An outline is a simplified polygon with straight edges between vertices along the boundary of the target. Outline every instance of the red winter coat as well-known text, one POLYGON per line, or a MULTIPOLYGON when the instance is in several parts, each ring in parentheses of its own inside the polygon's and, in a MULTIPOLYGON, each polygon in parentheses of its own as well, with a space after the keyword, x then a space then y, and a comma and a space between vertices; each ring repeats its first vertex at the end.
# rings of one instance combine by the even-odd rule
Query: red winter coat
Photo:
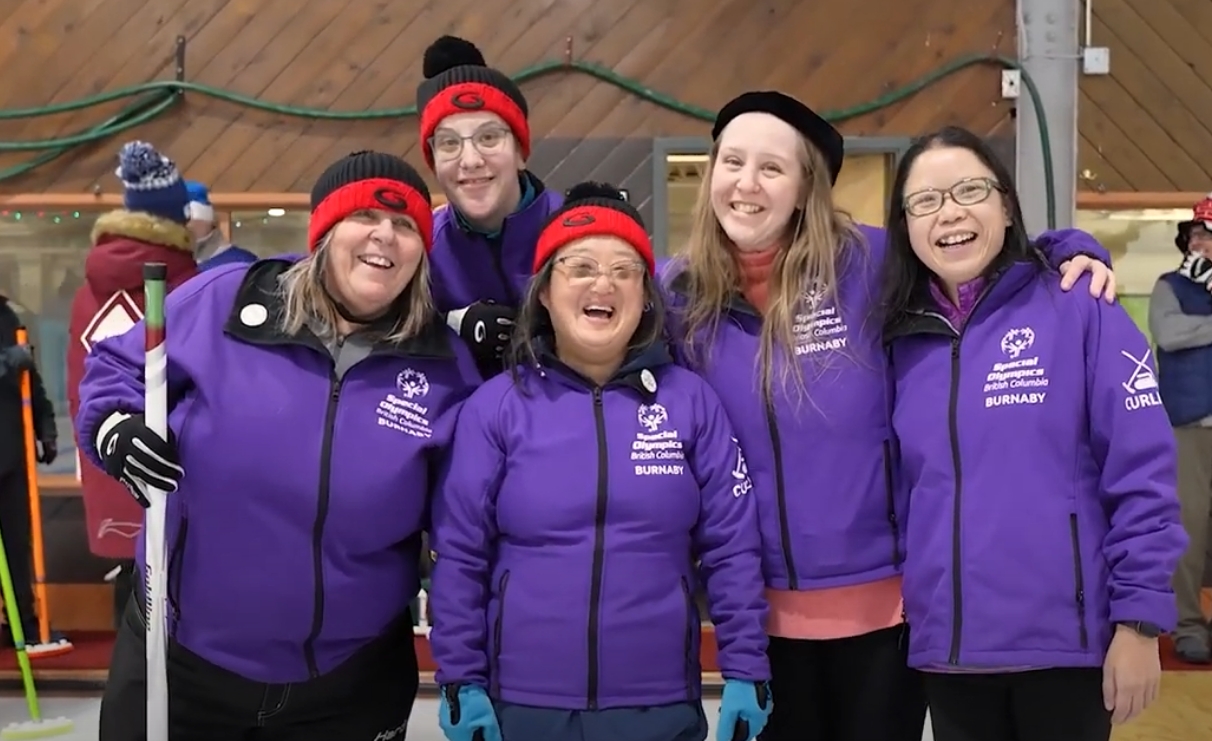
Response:
MULTIPOLYGON (((93 345, 106 337, 123 333, 142 318, 144 305, 142 266, 147 262, 162 262, 167 264, 169 291, 197 274, 191 236, 184 226, 146 214, 119 210, 107 213, 98 218, 92 231, 93 246, 85 260, 85 283, 75 294, 71 309, 67 363, 68 402, 73 421, 80 407, 79 388, 83 375, 85 357, 93 345)), ((134 559, 135 539, 142 527, 143 511, 123 486, 96 467, 83 455, 77 454, 90 548, 96 556, 119 559, 134 559)))

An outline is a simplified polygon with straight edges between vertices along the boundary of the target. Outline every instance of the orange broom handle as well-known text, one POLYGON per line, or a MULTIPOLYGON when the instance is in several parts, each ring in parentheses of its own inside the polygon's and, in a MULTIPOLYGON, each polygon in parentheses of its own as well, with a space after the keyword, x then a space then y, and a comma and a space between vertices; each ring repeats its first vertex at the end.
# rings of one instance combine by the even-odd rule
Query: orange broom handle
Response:
MULTIPOLYGON (((38 482, 32 395, 31 371, 22 371, 20 383, 25 450, 25 456, 31 524, 32 544, 34 563, 34 580, 36 607, 39 622, 40 644, 50 643, 50 634, 46 587, 41 509, 38 482)), ((28 347, 28 333, 25 327, 17 328, 16 337, 17 344, 28 347)), ((29 578, 25 575, 14 575, 14 578, 29 578)))

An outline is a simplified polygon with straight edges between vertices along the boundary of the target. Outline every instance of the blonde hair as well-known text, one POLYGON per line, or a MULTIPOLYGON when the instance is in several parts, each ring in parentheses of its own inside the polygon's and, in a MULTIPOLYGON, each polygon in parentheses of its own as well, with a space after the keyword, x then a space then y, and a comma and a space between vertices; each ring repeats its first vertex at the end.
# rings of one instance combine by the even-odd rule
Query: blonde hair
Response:
MULTIPOLYGON (((321 239, 314 251, 287 269, 280 278, 280 292, 285 302, 280 325, 285 333, 295 335, 307 325, 323 339, 330 339, 336 335, 339 316, 337 308, 324 283, 328 252, 331 247, 333 231, 329 230, 321 239)), ((428 257, 423 254, 416 272, 396 303, 396 320, 391 329, 383 338, 386 342, 400 342, 416 336, 433 320, 435 313, 429 282, 428 257)))
MULTIPOLYGON (((803 184, 799 205, 788 225, 790 233, 787 247, 777 252, 768 286, 768 301, 762 319, 758 365, 761 387, 768 402, 773 398, 777 349, 789 360, 781 364, 777 380, 785 392, 788 381, 793 381, 796 397, 801 400, 807 396, 801 364, 794 362, 794 322, 805 292, 815 285, 827 302, 836 299, 841 251, 861 242, 861 235, 849 214, 834 205, 829 167, 821 152, 799 135, 798 148, 803 184)), ((701 362, 713 341, 717 327, 740 283, 740 275, 730 249, 731 243, 714 213, 711 196, 711 181, 718 155, 718 142, 709 152, 708 175, 701 183, 692 215, 692 228, 689 242, 678 251, 684 264, 690 299, 683 315, 684 347, 691 364, 701 362)))

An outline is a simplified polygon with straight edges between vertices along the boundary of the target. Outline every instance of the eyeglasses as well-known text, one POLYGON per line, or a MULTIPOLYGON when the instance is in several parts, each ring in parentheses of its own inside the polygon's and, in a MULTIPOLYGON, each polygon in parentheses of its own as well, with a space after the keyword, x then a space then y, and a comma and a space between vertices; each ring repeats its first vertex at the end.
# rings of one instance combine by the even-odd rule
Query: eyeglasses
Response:
POLYGON ((470 141, 478 152, 483 155, 493 154, 501 150, 511 134, 509 130, 496 126, 488 126, 478 130, 469 136, 462 136, 456 133, 448 131, 443 131, 436 133, 428 139, 429 145, 437 161, 448 161, 460 158, 466 141, 470 141))
POLYGON ((910 216, 919 217, 931 215, 941 210, 948 196, 957 204, 963 206, 972 206, 987 200, 994 191, 1005 192, 1003 186, 994 180, 982 177, 961 180, 947 190, 927 189, 915 192, 905 197, 903 203, 906 211, 910 216))
POLYGON ((577 284, 587 284, 596 281, 598 277, 605 276, 610 281, 615 284, 632 282, 637 280, 646 272, 646 264, 637 260, 630 260, 620 261, 604 267, 597 261, 592 258, 580 256, 567 256, 556 259, 556 264, 562 267, 570 283, 577 284))

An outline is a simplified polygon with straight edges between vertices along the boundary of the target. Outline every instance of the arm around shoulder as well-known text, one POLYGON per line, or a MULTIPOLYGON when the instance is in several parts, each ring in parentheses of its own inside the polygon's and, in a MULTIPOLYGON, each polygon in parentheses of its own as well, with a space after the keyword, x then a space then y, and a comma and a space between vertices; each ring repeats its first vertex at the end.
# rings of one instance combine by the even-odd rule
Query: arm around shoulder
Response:
POLYGON ((761 570, 761 545, 755 500, 745 458, 719 398, 706 383, 701 381, 701 420, 690 463, 701 488, 701 508, 694 538, 707 593, 709 614, 715 626, 721 672, 725 678, 756 682, 769 680, 769 666, 766 656, 767 639, 765 625, 768 608, 764 594, 764 582, 761 570))
POLYGON ((1171 578, 1188 542, 1181 522, 1177 486, 1177 451, 1173 432, 1157 391, 1156 370, 1147 341, 1122 306, 1091 302, 1085 340, 1090 444, 1100 471, 1099 491, 1109 518, 1109 531, 1102 546, 1110 571, 1110 609, 1112 622, 1146 621, 1172 630, 1177 618, 1171 578))

